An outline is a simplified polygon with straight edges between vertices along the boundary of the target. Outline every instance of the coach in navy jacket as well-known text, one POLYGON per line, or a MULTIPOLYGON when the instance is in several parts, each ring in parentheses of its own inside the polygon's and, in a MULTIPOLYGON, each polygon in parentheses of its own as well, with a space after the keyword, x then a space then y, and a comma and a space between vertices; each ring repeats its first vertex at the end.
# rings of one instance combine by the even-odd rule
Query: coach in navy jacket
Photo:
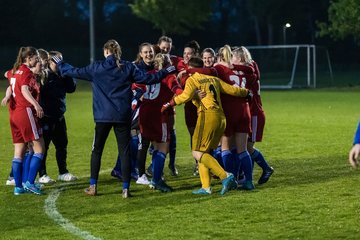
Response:
POLYGON ((96 124, 95 131, 95 136, 91 160, 91 168, 90 187, 85 190, 86 194, 93 196, 97 194, 97 190, 96 186, 100 168, 101 157, 105 142, 110 130, 113 126, 117 138, 119 154, 122 160, 121 164, 123 180, 123 197, 126 198, 130 196, 129 190, 130 178, 130 166, 129 149, 131 121, 131 108, 132 94, 131 85, 133 82, 145 84, 152 84, 160 82, 162 78, 176 69, 170 68, 162 70, 154 74, 147 74, 140 70, 131 62, 120 60, 121 52, 120 45, 114 40, 108 40, 103 47, 105 60, 95 62, 83 68, 76 68, 56 58, 52 60, 58 64, 61 75, 73 77, 91 81, 93 92, 93 107, 94 119, 96 124))

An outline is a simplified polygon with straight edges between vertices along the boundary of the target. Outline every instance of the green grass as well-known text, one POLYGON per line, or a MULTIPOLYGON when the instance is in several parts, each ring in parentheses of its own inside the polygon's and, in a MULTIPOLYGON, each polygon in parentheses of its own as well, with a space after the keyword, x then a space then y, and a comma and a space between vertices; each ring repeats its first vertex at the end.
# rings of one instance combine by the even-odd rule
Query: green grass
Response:
MULTIPOLYGON (((69 139, 68 155, 68 167, 70 171, 82 177, 76 184, 64 185, 60 183, 45 187, 45 195, 39 196, 31 195, 13 196, 12 188, 4 185, 10 168, 13 151, 6 108, 0 109, 0 180, 0 239, 82 239, 63 228, 45 213, 45 202, 58 188, 62 190, 56 202, 57 211, 79 229, 101 239, 358 239, 360 235, 358 220, 360 211, 359 171, 352 170, 347 163, 347 155, 350 148, 359 116, 359 89, 336 89, 285 91, 262 91, 267 120, 263 143, 256 144, 275 169, 275 173, 267 184, 258 187, 252 192, 234 191, 224 196, 217 194, 221 186, 218 180, 213 181, 215 193, 211 196, 192 196, 191 191, 200 185, 198 178, 192 176, 193 161, 189 149, 189 138, 184 123, 182 107, 177 107, 177 137, 178 141, 177 160, 180 176, 176 178, 169 176, 166 168, 165 176, 169 184, 175 188, 175 192, 166 194, 153 191, 143 186, 132 184, 133 199, 121 199, 121 184, 109 175, 110 170, 114 165, 117 153, 114 135, 109 136, 103 156, 100 179, 97 197, 86 197, 83 192, 88 183, 91 147, 94 127, 91 108, 92 102, 88 86, 80 84, 78 92, 68 96, 68 106, 67 119, 69 139)), ((47 162, 49 176, 57 177, 57 169, 52 146, 47 162)), ((256 181, 260 174, 259 168, 255 167, 254 174, 256 181)), ((4 83, 1 83, 0 93, 5 91, 4 83)))

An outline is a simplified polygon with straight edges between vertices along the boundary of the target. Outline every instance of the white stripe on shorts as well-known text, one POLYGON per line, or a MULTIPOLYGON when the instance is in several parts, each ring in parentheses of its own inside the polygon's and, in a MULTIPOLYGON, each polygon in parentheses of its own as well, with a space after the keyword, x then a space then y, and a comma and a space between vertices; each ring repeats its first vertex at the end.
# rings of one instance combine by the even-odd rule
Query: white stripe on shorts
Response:
POLYGON ((167 123, 162 123, 162 142, 166 142, 167 140, 167 123))
POLYGON ((252 122, 251 124, 252 132, 252 136, 251 138, 252 142, 256 142, 257 128, 258 123, 257 118, 257 116, 252 116, 251 118, 252 122))
POLYGON ((33 134, 35 138, 35 140, 39 139, 39 135, 37 127, 35 121, 33 113, 30 107, 26 107, 26 109, 28 116, 31 126, 33 134))

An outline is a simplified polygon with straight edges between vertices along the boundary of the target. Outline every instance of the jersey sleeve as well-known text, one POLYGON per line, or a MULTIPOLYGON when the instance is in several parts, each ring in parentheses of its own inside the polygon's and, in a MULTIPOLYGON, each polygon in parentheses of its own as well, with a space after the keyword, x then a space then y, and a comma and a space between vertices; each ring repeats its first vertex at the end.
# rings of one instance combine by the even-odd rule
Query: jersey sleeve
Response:
POLYGON ((177 80, 175 75, 170 75, 167 80, 166 84, 167 86, 174 94, 179 95, 183 92, 183 90, 177 80))
POLYGON ((197 88, 192 77, 189 77, 186 82, 184 90, 180 95, 174 97, 174 102, 178 105, 189 101, 192 100, 193 97, 197 89, 197 88))

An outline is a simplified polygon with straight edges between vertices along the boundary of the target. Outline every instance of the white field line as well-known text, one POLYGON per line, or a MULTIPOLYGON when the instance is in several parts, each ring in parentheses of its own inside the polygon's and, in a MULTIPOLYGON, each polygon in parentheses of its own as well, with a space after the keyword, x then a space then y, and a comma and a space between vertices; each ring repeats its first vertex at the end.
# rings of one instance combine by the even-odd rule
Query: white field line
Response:
MULTIPOLYGON (((96 237, 92 235, 88 231, 84 231, 77 227, 73 224, 67 219, 62 216, 57 209, 56 204, 56 202, 61 192, 65 189, 67 185, 72 185, 75 183, 62 183, 55 189, 51 192, 50 192, 48 197, 45 199, 45 203, 44 208, 45 212, 49 217, 51 219, 56 223, 66 230, 66 231, 83 239, 88 240, 101 240, 101 238, 96 237)), ((107 169, 109 170, 100 171, 100 175, 102 173, 111 171, 111 169, 107 169)), ((87 176, 82 176, 78 179, 82 178, 89 177, 87 176)))

